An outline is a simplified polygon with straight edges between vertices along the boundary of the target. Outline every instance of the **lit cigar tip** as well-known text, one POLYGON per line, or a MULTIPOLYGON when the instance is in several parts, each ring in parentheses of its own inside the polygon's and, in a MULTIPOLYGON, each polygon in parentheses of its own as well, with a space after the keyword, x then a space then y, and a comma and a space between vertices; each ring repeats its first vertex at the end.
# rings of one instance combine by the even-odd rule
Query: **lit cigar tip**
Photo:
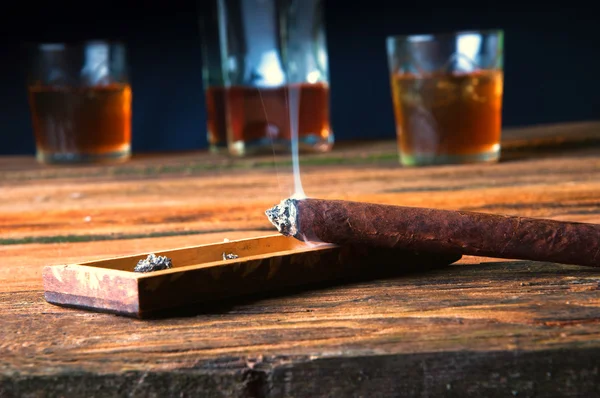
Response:
POLYGON ((294 236, 298 233, 297 222, 297 211, 296 204, 297 200, 293 199, 284 199, 282 202, 265 211, 265 213, 270 222, 276 227, 279 232, 285 236, 294 236))

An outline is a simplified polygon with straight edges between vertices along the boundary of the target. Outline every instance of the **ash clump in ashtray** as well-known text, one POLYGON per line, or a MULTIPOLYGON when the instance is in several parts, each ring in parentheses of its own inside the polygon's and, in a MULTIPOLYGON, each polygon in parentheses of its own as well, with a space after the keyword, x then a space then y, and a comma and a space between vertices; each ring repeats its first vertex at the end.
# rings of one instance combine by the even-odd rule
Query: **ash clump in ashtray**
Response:
POLYGON ((157 256, 153 253, 148 255, 146 259, 139 260, 137 264, 134 269, 134 272, 149 272, 163 270, 172 268, 172 264, 171 259, 165 256, 157 256))
POLYGON ((231 253, 227 253, 223 252, 222 256, 223 258, 223 260, 228 260, 237 259, 239 256, 237 254, 231 253))

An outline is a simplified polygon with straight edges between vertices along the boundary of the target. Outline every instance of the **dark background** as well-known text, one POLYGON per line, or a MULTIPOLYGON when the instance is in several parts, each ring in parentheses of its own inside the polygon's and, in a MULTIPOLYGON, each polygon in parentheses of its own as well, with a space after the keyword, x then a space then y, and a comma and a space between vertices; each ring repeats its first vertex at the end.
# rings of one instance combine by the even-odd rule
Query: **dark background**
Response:
MULTIPOLYGON (((465 29, 500 28, 505 29, 505 80, 503 124, 509 126, 598 119, 600 111, 600 19, 592 1, 587 8, 569 2, 555 5, 518 3, 512 5, 481 2, 476 5, 463 3, 459 5, 374 0, 355 2, 340 0, 326 0, 326 15, 332 97, 332 122, 337 141, 359 138, 393 138, 395 133, 388 80, 384 40, 388 34, 431 33, 465 29)), ((4 5, 0 19, 0 140, 0 154, 33 154, 34 146, 25 87, 26 66, 23 60, 22 44, 26 42, 112 38, 122 39, 128 46, 133 92, 133 152, 206 148, 205 107, 202 89, 200 44, 197 13, 202 11, 202 1, 123 1, 83 2, 50 1, 42 3, 14 2, 4 5)))

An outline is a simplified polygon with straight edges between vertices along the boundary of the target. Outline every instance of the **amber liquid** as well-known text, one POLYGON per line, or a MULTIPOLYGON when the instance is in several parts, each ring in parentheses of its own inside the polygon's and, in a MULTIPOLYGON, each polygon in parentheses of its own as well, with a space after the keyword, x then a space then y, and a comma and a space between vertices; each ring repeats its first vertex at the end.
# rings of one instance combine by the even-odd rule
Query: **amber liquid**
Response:
POLYGON ((496 161, 499 155, 501 128, 501 117, 503 82, 503 71, 480 71, 480 72, 461 74, 454 73, 444 74, 433 74, 428 76, 398 75, 392 77, 392 88, 399 147, 402 163, 407 164, 430 163, 459 163, 471 161, 496 161))
POLYGON ((274 144, 275 149, 289 149, 292 134, 290 118, 290 107, 297 107, 298 117, 298 138, 301 150, 323 152, 331 149, 333 140, 329 119, 329 85, 320 84, 302 84, 285 86, 274 88, 263 88, 236 86, 225 88, 208 88, 207 99, 209 142, 213 145, 223 145, 227 140, 227 125, 230 130, 230 152, 237 154, 272 151, 274 144), (298 101, 297 105, 290 101, 291 90, 298 90, 294 94, 298 101))
POLYGON ((226 102, 225 88, 217 87, 211 87, 206 90, 205 96, 207 116, 208 141, 211 150, 218 152, 224 152, 227 148, 227 125, 226 102))
POLYGON ((38 151, 38 159, 47 162, 89 161, 127 158, 130 153, 131 131, 131 87, 125 84, 114 84, 106 86, 74 88, 70 87, 29 87, 29 98, 33 125, 38 151))

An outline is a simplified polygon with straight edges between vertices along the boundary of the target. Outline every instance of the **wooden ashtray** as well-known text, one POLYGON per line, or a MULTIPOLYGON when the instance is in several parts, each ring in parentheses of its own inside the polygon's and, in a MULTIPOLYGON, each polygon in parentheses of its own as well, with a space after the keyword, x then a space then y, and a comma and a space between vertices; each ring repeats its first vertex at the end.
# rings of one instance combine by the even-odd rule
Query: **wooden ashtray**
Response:
POLYGON ((76 264, 46 266, 43 271, 43 280, 46 300, 54 304, 142 318, 149 317, 153 314, 178 307, 233 298, 268 291, 283 291, 287 288, 338 280, 382 277, 447 265, 457 261, 461 256, 408 253, 403 251, 368 247, 348 247, 329 244, 310 244, 278 234, 269 236, 174 249, 154 253, 171 259, 173 268, 143 273, 133 271, 138 261, 146 258, 149 253, 113 258, 76 264), (231 259, 224 259, 228 254, 231 259))

